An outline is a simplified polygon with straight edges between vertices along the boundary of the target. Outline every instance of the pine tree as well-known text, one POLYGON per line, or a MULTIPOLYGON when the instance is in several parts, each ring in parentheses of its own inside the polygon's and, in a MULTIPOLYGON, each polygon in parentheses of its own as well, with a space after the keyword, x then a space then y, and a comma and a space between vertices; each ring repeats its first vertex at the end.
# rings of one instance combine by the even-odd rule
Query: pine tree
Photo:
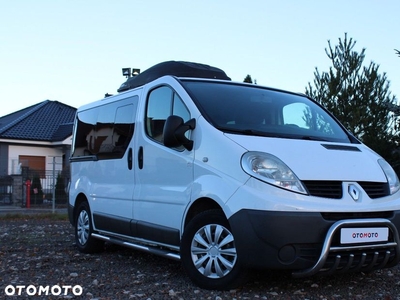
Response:
POLYGON ((244 80, 245 83, 253 83, 252 79, 250 75, 247 75, 244 80))
POLYGON ((373 62, 366 66, 364 65, 365 53, 365 48, 359 53, 354 50, 356 43, 352 38, 348 39, 346 33, 344 39, 339 38, 339 44, 333 47, 328 40, 329 49, 324 49, 332 64, 328 72, 321 72, 316 68, 314 73, 315 77, 313 87, 310 82, 306 88, 306 94, 320 103, 336 116, 343 125, 358 138, 385 158, 389 160, 394 149, 393 136, 392 132, 393 126, 393 119, 391 116, 389 107, 395 102, 395 97, 391 95, 389 88, 390 82, 388 81, 385 73, 379 74, 379 66, 373 62))
POLYGON ((60 172, 57 177, 57 179, 55 189, 55 202, 58 204, 63 204, 67 202, 67 195, 66 195, 64 179, 61 174, 60 172))

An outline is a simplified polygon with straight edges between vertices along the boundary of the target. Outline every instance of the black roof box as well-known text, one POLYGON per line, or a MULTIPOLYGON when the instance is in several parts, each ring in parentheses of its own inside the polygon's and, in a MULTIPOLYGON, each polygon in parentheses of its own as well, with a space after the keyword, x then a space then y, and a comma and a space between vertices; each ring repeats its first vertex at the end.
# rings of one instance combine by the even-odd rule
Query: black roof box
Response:
POLYGON ((207 78, 227 80, 231 80, 225 73, 224 71, 218 68, 203 64, 191 62, 177 61, 166 61, 158 64, 148 69, 136 76, 128 78, 127 81, 122 84, 118 90, 118 92, 126 91, 143 85, 165 75, 171 75, 179 77, 188 77, 207 78))

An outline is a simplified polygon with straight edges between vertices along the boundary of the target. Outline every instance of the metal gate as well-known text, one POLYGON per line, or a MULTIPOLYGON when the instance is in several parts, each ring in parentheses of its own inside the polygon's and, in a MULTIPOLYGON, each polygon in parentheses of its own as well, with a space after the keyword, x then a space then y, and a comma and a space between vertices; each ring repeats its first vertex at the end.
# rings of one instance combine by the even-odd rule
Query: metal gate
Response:
POLYGON ((13 178, 10 176, 0 176, 0 205, 11 205, 12 203, 12 198, 13 178))

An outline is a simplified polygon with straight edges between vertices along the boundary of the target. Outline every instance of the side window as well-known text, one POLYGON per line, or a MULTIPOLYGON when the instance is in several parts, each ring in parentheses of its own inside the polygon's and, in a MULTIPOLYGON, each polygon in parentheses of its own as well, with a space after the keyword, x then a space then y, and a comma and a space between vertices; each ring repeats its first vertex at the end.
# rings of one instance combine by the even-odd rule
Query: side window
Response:
POLYGON ((181 116, 184 121, 185 122, 189 120, 190 120, 190 114, 188 110, 183 102, 180 97, 176 94, 174 95, 173 114, 174 115, 181 116))
POLYGON ((148 97, 147 109, 146 114, 146 131, 148 136, 153 139, 161 143, 162 143, 163 139, 163 131, 165 122, 167 118, 171 115, 176 115, 182 117, 184 121, 188 121, 190 118, 190 114, 188 110, 181 99, 171 88, 166 86, 162 86, 151 91, 148 97))
POLYGON ((124 154, 129 145, 130 142, 133 136, 135 123, 134 122, 135 115, 136 109, 136 105, 131 104, 120 107, 118 107, 116 112, 115 119, 113 134, 113 141, 112 139, 113 148, 112 152, 117 158, 121 158, 124 154))
POLYGON ((90 152, 96 155, 101 154, 109 153, 113 152, 113 145, 114 135, 113 131, 115 115, 115 109, 111 109, 112 105, 107 105, 99 107, 98 112, 97 120, 95 128, 93 128, 93 132, 88 136, 88 148, 90 152))
POLYGON ((94 134, 96 126, 97 118, 97 111, 94 109, 78 112, 75 122, 75 129, 73 141, 73 148, 72 157, 88 156, 93 154, 89 151, 89 145, 92 143, 91 138, 94 138, 94 134))
POLYGON ((172 114, 173 94, 172 90, 168 87, 163 86, 150 92, 148 99, 146 117, 146 129, 148 136, 160 142, 162 141, 162 137, 163 129, 167 117, 172 114))
POLYGON ((96 155, 98 159, 111 159, 122 158, 133 136, 138 98, 136 95, 135 97, 97 107, 84 111, 78 112, 75 124, 75 130, 72 157, 96 155))

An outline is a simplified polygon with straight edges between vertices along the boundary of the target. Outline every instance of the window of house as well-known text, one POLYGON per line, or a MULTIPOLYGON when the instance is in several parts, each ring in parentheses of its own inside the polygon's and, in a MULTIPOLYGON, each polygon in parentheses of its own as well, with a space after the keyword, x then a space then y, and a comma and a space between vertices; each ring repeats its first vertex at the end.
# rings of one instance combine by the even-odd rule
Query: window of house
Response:
POLYGON ((45 178, 46 162, 46 157, 44 156, 35 156, 23 155, 19 155, 19 162, 21 165, 21 167, 25 167, 29 168, 29 171, 33 171, 37 173, 41 178, 45 178))

